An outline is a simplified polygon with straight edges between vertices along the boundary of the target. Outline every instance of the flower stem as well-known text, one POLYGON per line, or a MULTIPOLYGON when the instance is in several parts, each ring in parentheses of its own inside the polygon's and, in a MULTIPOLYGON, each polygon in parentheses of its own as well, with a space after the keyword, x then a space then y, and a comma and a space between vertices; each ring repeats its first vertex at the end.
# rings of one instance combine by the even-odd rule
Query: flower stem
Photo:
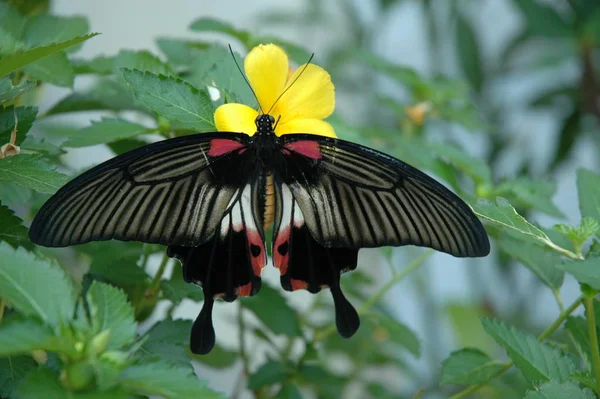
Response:
POLYGON ((593 298, 586 296, 584 300, 587 315, 588 327, 588 332, 589 336, 593 370, 596 377, 596 393, 600 393, 600 356, 596 324, 593 302, 593 298))
MULTIPOLYGON (((361 307, 357 310, 360 316, 369 311, 371 307, 375 305, 387 292, 390 289, 397 283, 403 279, 412 272, 422 265, 425 261, 434 251, 430 250, 425 252, 410 263, 406 268, 394 275, 392 277, 376 294, 363 303, 361 307)), ((335 324, 332 324, 324 330, 314 336, 312 343, 322 341, 336 330, 335 324)))
MULTIPOLYGON (((575 311, 581 304, 583 300, 583 296, 580 296, 577 300, 572 303, 568 308, 564 310, 550 326, 537 337, 538 341, 542 341, 551 335, 560 327, 567 317, 575 311)), ((505 362, 502 367, 484 383, 470 386, 448 398, 450 399, 462 399, 486 385, 492 380, 502 375, 513 366, 513 361, 505 362)), ((596 344, 596 353, 598 353, 598 347, 596 344)))
POLYGON ((156 273, 153 279, 149 289, 151 294, 154 295, 159 291, 160 283, 161 280, 169 260, 169 258, 166 253, 163 256, 162 260, 156 273))

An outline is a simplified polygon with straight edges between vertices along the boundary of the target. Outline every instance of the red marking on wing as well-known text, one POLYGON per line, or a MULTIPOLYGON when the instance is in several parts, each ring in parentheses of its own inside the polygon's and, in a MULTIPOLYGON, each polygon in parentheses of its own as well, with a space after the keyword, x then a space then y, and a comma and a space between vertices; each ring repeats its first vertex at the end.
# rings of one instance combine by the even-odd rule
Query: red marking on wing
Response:
POLYGON ((309 284, 305 281, 296 279, 290 279, 290 284, 292 288, 292 290, 306 289, 308 285, 309 284))
POLYGON ((248 243, 248 249, 251 255, 251 262, 254 274, 257 276, 261 276, 262 269, 265 267, 266 263, 265 250, 263 241, 259 233, 255 230, 247 229, 248 243), (260 250, 260 254, 257 256, 252 256, 252 245, 258 246, 260 250))
POLYGON ((313 159, 321 159, 322 155, 320 152, 320 147, 318 142, 314 141, 302 140, 304 141, 298 141, 290 143, 283 147, 313 159))
POLYGON ((279 269, 281 275, 286 274, 289 262, 289 248, 285 255, 281 255, 278 250, 279 246, 287 241, 289 244, 290 234, 290 229, 288 225, 278 232, 273 249, 273 262, 275 267, 279 269))
POLYGON ((210 156, 219 156, 233 151, 244 147, 244 144, 234 140, 226 139, 213 139, 210 143, 210 148, 207 154, 210 156))
POLYGON ((251 282, 237 288, 237 295, 245 297, 246 296, 250 296, 252 288, 252 282, 251 282))

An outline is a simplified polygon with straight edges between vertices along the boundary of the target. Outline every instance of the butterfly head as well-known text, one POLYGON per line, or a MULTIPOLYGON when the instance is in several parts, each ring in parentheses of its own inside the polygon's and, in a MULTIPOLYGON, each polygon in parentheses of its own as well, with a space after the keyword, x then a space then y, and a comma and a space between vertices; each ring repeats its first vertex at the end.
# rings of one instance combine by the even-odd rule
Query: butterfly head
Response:
POLYGON ((272 115, 266 114, 260 114, 255 120, 257 130, 257 134, 261 135, 274 134, 275 126, 275 119, 272 115))

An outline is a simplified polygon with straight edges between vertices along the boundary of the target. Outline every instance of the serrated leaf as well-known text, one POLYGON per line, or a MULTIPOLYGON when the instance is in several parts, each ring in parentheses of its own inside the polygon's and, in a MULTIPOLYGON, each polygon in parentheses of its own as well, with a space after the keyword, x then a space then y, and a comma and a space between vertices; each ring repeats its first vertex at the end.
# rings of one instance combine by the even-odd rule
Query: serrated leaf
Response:
POLYGON ((18 97, 24 93, 34 88, 36 84, 35 81, 27 80, 15 86, 12 85, 11 79, 7 78, 2 78, 0 81, 0 104, 10 101, 18 97))
POLYGON ((145 50, 136 51, 128 50, 121 50, 115 58, 114 57, 113 64, 114 72, 118 72, 122 68, 133 69, 145 72, 150 72, 157 75, 173 75, 174 72, 169 65, 163 62, 160 58, 145 50))
POLYGON ((28 233, 28 229, 21 223, 23 222, 19 217, 15 216, 13 211, 7 207, 2 205, 0 201, 0 239, 15 247, 29 242, 28 233))
POLYGON ((577 281, 590 285, 593 289, 600 289, 600 256, 595 254, 587 257, 587 259, 583 260, 566 261, 559 265, 557 265, 558 268, 574 276, 577 281))
POLYGON ((220 398, 224 398, 224 395, 215 392, 206 387, 206 383, 199 380, 188 368, 173 366, 166 362, 161 361, 147 364, 136 365, 129 367, 123 371, 120 378, 122 386, 142 394, 151 395, 158 395, 168 399, 194 399, 201 398, 205 399, 220 398))
POLYGON ((256 371, 249 376, 247 387, 251 390, 256 390, 267 385, 271 385, 283 382, 287 378, 287 374, 282 363, 275 361, 269 361, 264 364, 256 371))
POLYGON ((590 217, 600 222, 600 176, 589 170, 585 169, 577 169, 577 186, 580 212, 582 217, 590 217))
POLYGON ((15 112, 17 119, 17 124, 16 145, 21 145, 34 122, 38 111, 38 107, 15 107, 11 106, 0 109, 0 146, 10 142, 11 134, 15 126, 15 112))
POLYGON ((296 312, 288 305, 285 299, 280 292, 263 283, 261 290, 261 295, 251 299, 243 301, 244 306, 252 311, 261 321, 265 325, 275 334, 282 334, 294 337, 301 337, 302 333, 296 312))
MULTIPOLYGON (((571 379, 574 381, 579 382, 579 383, 592 389, 596 389, 596 379, 594 375, 590 372, 588 371, 584 371, 586 372, 577 372, 571 375, 571 379)), ((591 369, 591 366, 588 366, 588 369, 591 369)))
POLYGON ((204 297, 202 289, 198 286, 194 284, 185 282, 183 278, 183 274, 181 266, 177 261, 171 277, 169 280, 161 280, 161 290, 164 297, 172 302, 176 305, 187 298, 197 302, 203 301, 204 297))
POLYGON ((564 214, 555 206, 551 199, 556 190, 556 183, 548 180, 536 180, 526 177, 521 177, 511 180, 505 181, 498 186, 495 191, 496 195, 509 198, 514 204, 534 209, 559 218, 563 218, 564 214))
POLYGON ((576 367, 572 359, 558 349, 538 341, 534 336, 522 332, 513 327, 491 319, 483 318, 482 323, 485 330, 499 345, 503 347, 516 366, 527 380, 532 383, 553 380, 564 382, 568 381, 571 374, 576 371, 576 367))
POLYGON ((89 90, 83 93, 73 93, 63 98, 50 109, 46 112, 46 116, 64 113, 85 111, 98 110, 105 110, 120 111, 140 108, 135 105, 134 97, 127 88, 115 81, 106 79, 100 81, 89 90))
POLYGON ((483 161, 468 154, 462 150, 452 145, 446 143, 444 144, 430 144, 426 146, 438 156, 448 161, 457 168, 472 178, 477 183, 491 183, 491 171, 488 165, 483 161))
MULTIPOLYGON (((29 48, 50 45, 54 43, 64 42, 74 37, 85 35, 89 30, 89 25, 86 18, 81 16, 73 16, 65 17, 46 14, 39 14, 27 20, 23 34, 23 40, 29 48)), ((79 47, 71 47, 68 51, 75 51, 79 47)))
POLYGON ((9 157, 0 160, 0 182, 8 182, 15 183, 23 187, 29 188, 42 193, 47 193, 51 194, 55 192, 69 180, 67 176, 61 173, 56 171, 56 167, 44 161, 41 155, 34 155, 21 154, 9 157))
POLYGON ((102 55, 93 58, 84 60, 80 59, 70 59, 76 74, 89 74, 108 75, 112 74, 115 70, 114 64, 115 58, 114 56, 111 57, 102 55))
POLYGON ((211 45, 202 43, 186 41, 186 40, 167 38, 159 38, 156 42, 158 47, 166 56, 170 63, 180 66, 189 66, 196 60, 201 52, 198 51, 209 47, 211 45))
POLYGON ((102 118, 101 121, 92 121, 92 125, 82 129, 78 135, 70 137, 67 141, 63 143, 63 147, 82 147, 89 146, 111 142, 127 138, 134 137, 141 134, 149 133, 150 129, 136 123, 133 123, 122 119, 102 118))
POLYGON ((478 217, 498 225, 502 227, 539 240, 543 242, 551 242, 548 236, 542 230, 530 223, 520 215, 516 211, 507 200, 501 197, 497 197, 495 203, 484 199, 479 199, 477 203, 472 206, 478 217))
POLYGON ((66 336, 56 336, 50 327, 34 319, 27 319, 25 320, 11 320, 3 323, 0 327, 0 356, 9 356, 27 354, 34 350, 42 350, 63 353, 72 354, 76 353, 73 342, 66 336))
POLYGON ((381 337, 387 337, 385 341, 389 341, 407 350, 417 358, 420 356, 420 342, 416 335, 409 327, 398 321, 378 313, 371 313, 368 317, 373 321, 376 327, 375 328, 374 334, 381 335, 381 337))
POLYGON ((15 394, 16 388, 22 379, 30 372, 38 366, 37 362, 28 356, 10 356, 12 357, 0 358, 0 396, 7 398, 13 398, 15 394))
POLYGON ((22 35, 23 29, 25 25, 25 18, 19 13, 17 9, 10 6, 4 3, 0 3, 0 25, 6 32, 11 34, 15 38, 20 38, 22 35))
POLYGON ((15 250, 5 243, 0 242, 0 256, 3 266, 0 270, 0 297, 4 298, 23 314, 27 316, 35 316, 52 326, 56 326, 71 319, 75 308, 76 295, 73 283, 62 269, 57 264, 37 258, 32 254, 20 248, 15 250))
POLYGON ((470 385, 474 385, 488 382, 502 367, 502 363, 497 361, 491 360, 488 355, 477 349, 470 348, 466 348, 454 352, 446 359, 442 363, 442 369, 441 384, 470 385))
POLYGON ((11 207, 17 207, 23 204, 28 202, 31 198, 32 194, 32 190, 22 187, 16 184, 10 183, 0 183, 0 198, 3 203, 11 207))
POLYGON ((242 42, 243 44, 248 45, 248 43, 250 36, 248 32, 234 28, 231 24, 223 21, 211 18, 199 18, 192 22, 189 28, 192 30, 202 32, 218 32, 226 34, 236 38, 242 42))
POLYGON ((107 349, 118 349, 133 342, 136 335, 136 325, 134 315, 134 310, 128 302, 125 293, 117 287, 95 281, 92 284, 87 294, 93 331, 97 334, 110 329, 110 337, 107 349))
POLYGON ((473 28, 468 20, 458 13, 456 23, 456 43, 458 51, 458 58, 462 71, 469 81, 472 87, 478 92, 480 92, 484 82, 484 74, 477 36, 473 28))
POLYGON ((34 78, 56 86, 72 88, 74 83, 75 73, 73 67, 64 52, 59 52, 34 62, 24 67, 23 71, 34 78))
POLYGON ((502 250, 512 257, 518 260, 535 274, 542 282, 553 290, 557 290, 562 286, 564 279, 564 274, 561 270, 557 269, 557 265, 561 264, 563 261, 562 257, 556 252, 546 247, 516 239, 508 235, 502 235, 498 242, 502 250))
POLYGON ((98 274, 114 283, 121 284, 143 284, 148 279, 148 275, 137 263, 142 252, 142 247, 139 243, 127 242, 112 241, 108 242, 95 242, 87 244, 78 248, 79 251, 89 254, 92 260, 90 267, 90 272, 98 274))
POLYGON ((555 381, 550 381, 539 386, 536 391, 529 391, 523 399, 594 399, 596 398, 592 391, 586 388, 582 389, 571 382, 566 382, 562 383, 555 381))
POLYGON ((11 54, 6 55, 0 59, 0 78, 1 78, 18 69, 38 60, 46 57, 89 39, 97 35, 97 33, 93 33, 84 36, 76 37, 66 41, 58 43, 54 43, 46 46, 39 47, 35 47, 31 49, 11 54))
POLYGON ((168 120, 180 122, 184 127, 198 131, 214 130, 213 114, 214 110, 210 97, 205 91, 200 91, 190 84, 177 78, 153 74, 149 72, 144 73, 136 70, 122 69, 122 75, 135 94, 136 98, 153 111, 168 120))
POLYGON ((590 355, 591 351, 590 347, 587 322, 585 318, 580 316, 572 316, 567 319, 564 327, 572 336, 576 346, 577 346, 579 351, 582 355, 585 362, 589 369, 591 365, 590 361, 591 361, 590 355))

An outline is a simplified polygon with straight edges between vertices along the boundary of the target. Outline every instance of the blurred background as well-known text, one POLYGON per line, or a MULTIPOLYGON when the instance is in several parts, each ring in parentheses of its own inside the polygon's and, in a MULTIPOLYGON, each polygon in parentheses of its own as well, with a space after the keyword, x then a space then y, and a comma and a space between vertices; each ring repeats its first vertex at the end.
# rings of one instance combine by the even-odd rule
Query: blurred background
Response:
MULTIPOLYGON (((235 40, 222 34, 190 31, 190 24, 199 17, 213 17, 266 38, 276 36, 316 54, 313 62, 329 70, 336 88, 337 111, 332 120, 340 137, 381 148, 441 179, 468 200, 499 195, 509 198, 527 218, 547 227, 557 223, 580 223, 574 175, 577 168, 583 166, 597 171, 600 130, 600 8, 597 0, 335 0, 259 0, 253 1, 155 0, 52 0, 51 11, 60 16, 82 15, 89 19, 90 31, 103 33, 85 44, 76 56, 83 59, 115 55, 122 49, 148 50, 165 58, 156 38, 177 38, 229 44, 243 54, 246 49, 235 40), (443 142, 461 149, 459 156, 439 148, 443 142)), ((438 253, 428 258, 422 266, 388 291, 377 306, 415 332, 420 342, 420 357, 408 350, 393 351, 392 360, 376 358, 377 330, 363 338, 373 344, 361 353, 359 341, 328 343, 325 362, 335 377, 321 381, 322 386, 342 386, 343 397, 411 397, 421 389, 425 398, 447 398, 457 387, 439 387, 440 364, 452 351, 465 346, 478 347, 495 358, 503 358, 503 352, 484 334, 477 317, 488 314, 535 333, 547 327, 560 311, 554 296, 531 271, 504 256, 494 241, 492 254, 486 259, 462 260, 438 253)), ((356 285, 366 298, 379 290, 395 274, 424 252, 411 247, 389 250, 361 250, 356 285)), ((197 361, 197 373, 213 388, 243 399, 255 396, 248 390, 235 386, 243 364, 241 359, 218 368, 197 361)), ((228 352, 239 348, 237 304, 217 304, 214 314, 219 344, 228 352)), ((109 147, 97 146, 69 151, 65 161, 75 170, 112 157, 109 147)), ((319 316, 320 303, 331 303, 328 291, 313 296, 305 292, 282 293, 294 309, 319 316)), ((250 370, 255 370, 273 356, 272 344, 247 328, 250 370)), ((478 397, 518 397, 522 385, 518 373, 511 373, 493 388, 479 392, 478 397)), ((71 90, 47 85, 39 111, 43 114, 71 90)), ((186 298, 176 309, 169 309, 175 318, 194 319, 201 305, 186 298)), ((84 127, 103 113, 76 113, 51 120, 84 127)), ((579 296, 579 286, 567 276, 560 293, 565 304, 579 296)), ((161 301, 155 313, 140 326, 144 332, 167 313, 168 303, 161 301)), ((93 86, 94 77, 81 76, 75 80, 75 92, 93 86)), ((262 276, 275 287, 279 285, 276 271, 268 266, 262 276)), ((326 390, 315 389, 306 395, 326 398, 326 390)), ((286 353, 304 353, 297 341, 286 353)), ((160 255, 151 258, 151 267, 157 268, 160 255)), ((331 321, 332 312, 328 312, 323 323, 331 321)), ((249 316, 249 326, 259 324, 249 316)))

